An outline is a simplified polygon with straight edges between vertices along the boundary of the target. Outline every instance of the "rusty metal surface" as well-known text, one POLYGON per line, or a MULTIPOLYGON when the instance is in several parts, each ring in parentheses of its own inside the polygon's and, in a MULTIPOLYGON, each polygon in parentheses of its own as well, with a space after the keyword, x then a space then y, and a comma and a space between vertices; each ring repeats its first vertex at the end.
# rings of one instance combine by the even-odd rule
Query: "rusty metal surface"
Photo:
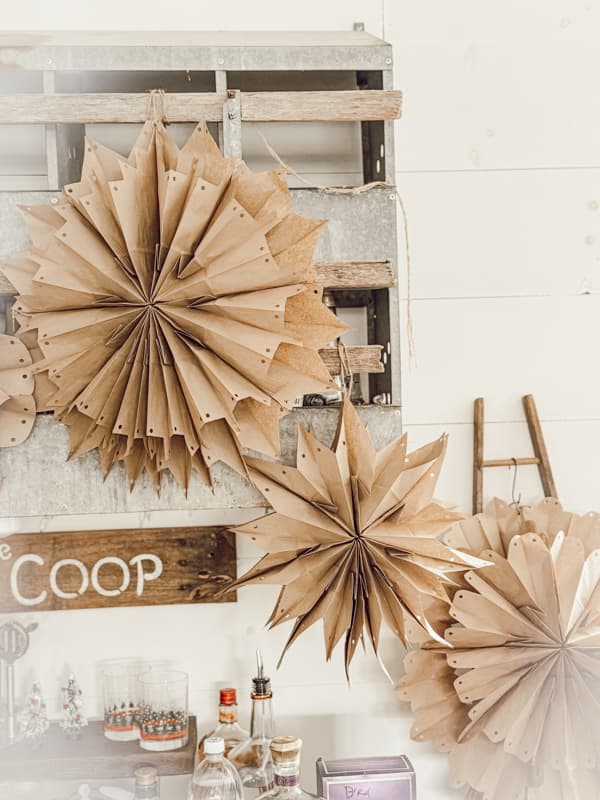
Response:
MULTIPOLYGON (((291 189, 292 205, 297 212, 316 218, 328 220, 328 224, 322 232, 315 256, 318 261, 343 260, 392 260, 396 245, 396 202, 394 189, 385 187, 354 194, 337 194, 324 192, 316 189, 291 189)), ((18 207, 56 201, 60 198, 61 192, 0 192, 0 261, 4 260, 26 248, 30 242, 18 207)))
MULTIPOLYGON (((265 503, 260 494, 244 479, 222 464, 217 464, 212 471, 215 487, 214 493, 194 476, 187 495, 168 475, 164 477, 160 496, 155 492, 149 480, 144 476, 130 492, 127 476, 119 464, 104 481, 97 452, 92 452, 67 462, 68 434, 66 427, 48 415, 39 415, 31 435, 22 446, 0 450, 0 518, 45 517, 51 516, 137 512, 182 511, 201 509, 226 512, 231 509, 247 509, 264 508, 265 503)), ((327 445, 333 440, 339 413, 335 408, 318 409, 297 409, 282 420, 281 429, 282 459, 287 463, 294 463, 298 423, 309 426, 327 445)), ((358 409, 366 423, 377 448, 381 448, 401 433, 401 410, 396 407, 365 406, 358 409)))

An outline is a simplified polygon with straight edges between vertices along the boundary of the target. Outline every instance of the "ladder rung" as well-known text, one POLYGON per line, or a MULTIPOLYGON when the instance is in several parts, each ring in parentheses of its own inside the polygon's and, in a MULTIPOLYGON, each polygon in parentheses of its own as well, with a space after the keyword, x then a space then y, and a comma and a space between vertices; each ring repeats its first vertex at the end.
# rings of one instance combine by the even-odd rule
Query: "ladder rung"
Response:
POLYGON ((532 465, 539 465, 540 461, 538 458, 532 457, 523 457, 525 458, 507 459, 496 459, 486 460, 481 463, 481 468, 494 467, 506 467, 532 465))

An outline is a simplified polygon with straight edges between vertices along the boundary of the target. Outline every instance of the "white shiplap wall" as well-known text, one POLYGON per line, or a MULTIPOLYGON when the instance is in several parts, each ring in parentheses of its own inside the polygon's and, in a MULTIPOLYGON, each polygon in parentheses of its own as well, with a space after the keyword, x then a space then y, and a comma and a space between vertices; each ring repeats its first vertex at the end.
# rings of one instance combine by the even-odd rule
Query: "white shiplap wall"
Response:
MULTIPOLYGON (((600 390, 593 345, 600 339, 600 151, 598 95, 600 7, 590 0, 508 0, 488 4, 477 0, 383 0, 369 4, 352 0, 290 2, 226 0, 216 3, 171 0, 168 5, 106 0, 101 3, 23 1, 4 10, 0 25, 7 29, 46 28, 348 29, 357 20, 395 45, 396 85, 405 92, 405 115, 397 127, 397 180, 409 214, 413 267, 413 303, 418 361, 411 365, 404 345, 403 391, 405 420, 415 447, 446 430, 451 434, 448 460, 438 489, 441 498, 469 510, 471 483, 472 398, 483 394, 487 400, 487 455, 526 454, 529 444, 519 399, 527 391, 536 395, 559 490, 567 507, 582 511, 599 506, 600 390)), ((41 671, 49 688, 71 667, 90 692, 90 706, 96 707, 94 662, 103 656, 132 653, 173 657, 192 674, 192 704, 206 725, 211 717, 215 689, 223 679, 244 686, 256 644, 273 665, 287 632, 267 632, 261 627, 274 598, 273 589, 245 589, 238 605, 91 611, 43 616, 28 662, 26 680, 41 671)), ((345 685, 340 660, 324 665, 319 631, 314 629, 297 642, 274 679, 279 730, 299 731, 305 740, 305 777, 312 787, 314 757, 407 752, 417 766, 420 800, 460 796, 446 789, 446 759, 409 741, 410 716, 397 702, 373 659, 357 657, 351 690, 345 685)), ((486 472, 486 491, 509 496, 511 481, 508 471, 486 472)), ((521 470, 518 487, 526 500, 539 494, 535 470, 521 470)), ((399 646, 388 636, 382 650, 396 677, 400 670, 399 646)), ((350 141, 337 162, 339 171, 353 173, 350 141)), ((177 780, 162 787, 168 800, 184 796, 177 780)), ((240 547, 240 570, 247 567, 254 555, 243 542, 240 547)), ((90 520, 89 527, 118 525, 118 519, 90 520)), ((44 797, 60 796, 46 787, 44 797)), ((55 529, 69 523, 54 519, 55 529)))

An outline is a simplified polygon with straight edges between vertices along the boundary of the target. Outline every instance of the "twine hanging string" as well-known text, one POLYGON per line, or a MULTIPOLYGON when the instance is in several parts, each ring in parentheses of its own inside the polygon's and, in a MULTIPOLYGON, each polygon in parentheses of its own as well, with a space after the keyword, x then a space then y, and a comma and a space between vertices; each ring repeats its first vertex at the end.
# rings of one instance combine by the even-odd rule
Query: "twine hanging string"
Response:
POLYGON ((344 387, 349 397, 351 396, 352 383, 354 375, 350 363, 350 361, 346 345, 340 340, 337 346, 340 363, 340 376, 344 387))
POLYGON ((358 195, 375 188, 386 188, 394 190, 394 196, 401 213, 403 224, 405 261, 407 273, 407 307, 406 326, 409 354, 411 360, 416 362, 416 354, 413 321, 412 316, 412 270, 408 218, 405 205, 396 187, 386 181, 374 181, 355 187, 332 187, 320 185, 308 180, 285 162, 274 149, 260 130, 256 129, 268 152, 274 160, 278 162, 287 173, 292 175, 309 188, 317 189, 327 194, 350 195, 358 195))
POLYGON ((164 125, 168 124, 166 109, 165 91, 162 89, 154 89, 149 91, 146 109, 146 120, 156 123, 160 123, 164 125))

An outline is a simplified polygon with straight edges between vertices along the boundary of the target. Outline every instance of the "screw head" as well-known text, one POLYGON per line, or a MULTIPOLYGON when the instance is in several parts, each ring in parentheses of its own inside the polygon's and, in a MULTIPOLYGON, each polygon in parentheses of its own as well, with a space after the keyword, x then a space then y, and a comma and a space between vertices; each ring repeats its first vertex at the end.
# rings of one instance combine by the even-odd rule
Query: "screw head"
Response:
POLYGON ((392 193, 392 194, 389 195, 389 199, 393 201, 396 199, 396 195, 392 193))
POLYGON ((224 58, 221 57, 217 59, 217 64, 219 65, 223 65, 225 63, 224 58))
POLYGON ((385 62, 387 65, 391 65, 392 63, 392 58, 390 57, 386 57, 385 62))

